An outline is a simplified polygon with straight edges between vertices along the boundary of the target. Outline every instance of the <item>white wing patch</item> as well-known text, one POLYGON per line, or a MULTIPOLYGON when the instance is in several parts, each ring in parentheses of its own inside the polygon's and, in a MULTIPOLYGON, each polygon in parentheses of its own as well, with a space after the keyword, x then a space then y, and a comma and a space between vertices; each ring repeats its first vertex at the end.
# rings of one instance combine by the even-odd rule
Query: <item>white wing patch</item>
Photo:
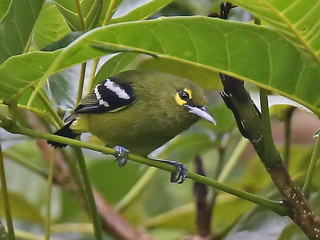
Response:
MULTIPOLYGON (((126 93, 124 89, 123 89, 117 84, 109 79, 108 78, 106 82, 105 80, 104 86, 108 89, 115 93, 119 98, 126 99, 130 99, 130 96, 126 93)), ((97 94, 96 93, 96 95, 99 100, 102 97, 98 98, 97 94)), ((100 101, 99 102, 100 104, 100 101)))
POLYGON ((98 99, 100 105, 102 105, 106 107, 110 107, 109 106, 108 102, 104 101, 102 98, 100 93, 99 92, 98 87, 101 85, 99 84, 95 87, 94 92, 95 94, 97 99, 98 99))

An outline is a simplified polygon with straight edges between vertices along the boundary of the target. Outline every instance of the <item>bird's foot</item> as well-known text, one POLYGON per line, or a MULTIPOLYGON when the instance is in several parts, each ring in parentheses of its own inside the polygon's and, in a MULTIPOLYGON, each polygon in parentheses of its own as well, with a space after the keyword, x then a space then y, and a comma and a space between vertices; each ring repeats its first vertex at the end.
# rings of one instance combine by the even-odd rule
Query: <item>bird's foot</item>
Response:
POLYGON ((122 166, 126 165, 128 158, 129 150, 128 150, 125 148, 121 146, 115 146, 114 148, 116 152, 115 156, 116 158, 117 163, 118 161, 118 166, 120 167, 124 167, 122 166))
POLYGON ((156 159, 156 161, 159 161, 164 163, 169 164, 175 167, 176 169, 175 171, 171 173, 170 182, 175 183, 182 184, 188 176, 188 170, 186 166, 180 162, 176 161, 168 160, 162 160, 156 159))

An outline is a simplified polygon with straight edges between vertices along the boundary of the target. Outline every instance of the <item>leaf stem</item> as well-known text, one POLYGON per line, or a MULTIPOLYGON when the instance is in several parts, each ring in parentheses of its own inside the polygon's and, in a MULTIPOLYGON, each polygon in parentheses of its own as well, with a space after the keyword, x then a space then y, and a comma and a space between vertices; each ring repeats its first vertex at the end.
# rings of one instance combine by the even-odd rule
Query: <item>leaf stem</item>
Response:
POLYGON ((87 62, 85 62, 81 64, 81 66, 79 82, 76 101, 76 107, 79 104, 82 98, 83 86, 84 86, 85 74, 86 70, 87 62))
POLYGON ((295 108, 294 107, 290 107, 285 111, 284 122, 284 153, 283 160, 287 168, 289 168, 290 157, 291 141, 291 125, 292 115, 295 108))
POLYGON ((46 204, 46 208, 45 225, 45 240, 50 240, 50 235, 51 217, 51 198, 52 192, 53 174, 56 152, 55 148, 52 152, 52 153, 49 165, 49 170, 47 182, 46 204))
POLYGON ((77 158, 80 172, 87 201, 88 205, 88 208, 93 225, 95 237, 96 240, 102 240, 103 238, 102 233, 102 229, 99 214, 98 214, 92 189, 86 166, 85 160, 83 154, 81 150, 81 148, 74 148, 75 153, 77 158))
POLYGON ((315 145, 311 159, 308 169, 306 179, 302 190, 304 194, 308 195, 310 190, 310 188, 314 174, 315 170, 315 167, 320 157, 320 138, 318 135, 315 145))
POLYGON ((274 166, 276 166, 281 163, 278 158, 273 158, 268 156, 272 156, 274 148, 271 125, 270 121, 270 117, 268 103, 268 91, 264 89, 260 88, 260 95, 261 113, 262 127, 263 131, 264 151, 264 155, 263 159, 266 160, 264 164, 270 168, 274 166))
POLYGON ((81 29, 79 29, 83 31, 87 30, 86 27, 82 12, 80 0, 75 0, 76 5, 78 14, 79 21, 81 26, 81 29))
MULTIPOLYGON (((93 88, 94 83, 94 79, 97 68, 100 58, 95 58, 92 63, 92 67, 89 80, 88 82, 87 93, 86 91, 87 95, 93 88)), ((116 3, 116 0, 110 0, 110 1, 106 15, 104 21, 102 22, 102 26, 108 25, 111 19, 114 12, 113 11, 114 7, 116 3)))
POLYGON ((4 211, 5 211, 6 222, 8 231, 8 234, 9 240, 14 240, 15 238, 14 230, 13 226, 11 213, 9 200, 6 182, 4 165, 4 161, 3 157, 1 143, 0 145, 0 179, 1 185, 4 211))
MULTIPOLYGON (((43 90, 40 90, 38 95, 42 102, 45 106, 48 111, 51 115, 58 125, 60 127, 62 127, 64 124, 60 117, 59 116, 56 112, 52 107, 52 105, 45 96, 43 92, 41 91, 43 90)), ((32 87, 35 88, 35 86, 32 87)))
POLYGON ((203 176, 197 174, 192 172, 189 172, 189 178, 194 180, 198 182, 218 189, 238 197, 259 205, 267 208, 273 211, 281 216, 286 216, 287 212, 285 206, 279 201, 275 201, 263 198, 260 197, 250 193, 240 190, 234 188, 203 176))
POLYGON ((108 25, 111 19, 114 12, 113 10, 116 3, 116 0, 110 0, 110 1, 106 15, 104 20, 102 24, 102 26, 108 25))
POLYGON ((57 67, 61 62, 61 61, 64 57, 67 50, 65 49, 63 49, 60 53, 55 59, 54 61, 47 70, 37 82, 36 86, 31 95, 28 101, 27 106, 29 108, 31 108, 31 106, 36 96, 41 89, 43 85, 44 85, 48 78, 57 68, 57 67))
POLYGON ((235 167, 238 161, 240 156, 246 148, 248 146, 249 142, 247 139, 243 138, 242 137, 240 141, 238 144, 235 148, 233 152, 218 178, 217 180, 220 182, 224 182, 230 174, 235 167))
POLYGON ((92 91, 94 83, 94 79, 97 68, 100 58, 98 58, 93 60, 91 70, 89 79, 87 89, 86 94, 88 94, 92 91))

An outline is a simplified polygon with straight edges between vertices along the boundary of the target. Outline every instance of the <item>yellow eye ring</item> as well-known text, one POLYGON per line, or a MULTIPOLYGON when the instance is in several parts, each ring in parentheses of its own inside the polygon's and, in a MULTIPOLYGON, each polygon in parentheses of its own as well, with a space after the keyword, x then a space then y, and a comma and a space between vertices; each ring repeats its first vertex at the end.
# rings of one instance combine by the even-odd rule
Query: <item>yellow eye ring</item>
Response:
POLYGON ((192 100, 192 94, 191 90, 190 90, 186 88, 184 90, 180 90, 176 93, 175 98, 176 103, 181 106, 182 105, 186 104, 191 98, 192 100))

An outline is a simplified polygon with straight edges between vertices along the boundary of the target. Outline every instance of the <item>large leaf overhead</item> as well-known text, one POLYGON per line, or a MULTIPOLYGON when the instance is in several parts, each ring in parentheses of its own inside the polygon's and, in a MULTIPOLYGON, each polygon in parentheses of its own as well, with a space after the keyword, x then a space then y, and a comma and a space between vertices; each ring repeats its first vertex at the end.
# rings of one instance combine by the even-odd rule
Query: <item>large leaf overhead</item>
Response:
POLYGON ((318 0, 265 0, 232 0, 231 2, 248 10, 257 17, 266 21, 285 36, 302 52, 312 57, 312 58, 318 65, 320 68, 320 16, 320 1, 318 0))
POLYGON ((0 67, 0 99, 7 98, 17 93, 21 87, 25 86, 31 82, 41 79, 45 80, 47 76, 78 63, 107 54, 101 48, 112 51, 116 49, 131 49, 135 51, 148 52, 163 58, 179 61, 210 70, 222 72, 256 84, 262 87, 275 91, 304 105, 320 116, 320 97, 318 89, 309 87, 319 85, 320 72, 319 68, 303 55, 295 46, 276 31, 266 27, 202 17, 175 17, 173 18, 163 18, 149 21, 115 24, 93 30, 81 36, 74 42, 64 49, 49 53, 35 52, 11 58, 0 67), (19 69, 12 69, 16 64, 20 65, 19 69), (286 71, 289 65, 291 70, 286 71))

